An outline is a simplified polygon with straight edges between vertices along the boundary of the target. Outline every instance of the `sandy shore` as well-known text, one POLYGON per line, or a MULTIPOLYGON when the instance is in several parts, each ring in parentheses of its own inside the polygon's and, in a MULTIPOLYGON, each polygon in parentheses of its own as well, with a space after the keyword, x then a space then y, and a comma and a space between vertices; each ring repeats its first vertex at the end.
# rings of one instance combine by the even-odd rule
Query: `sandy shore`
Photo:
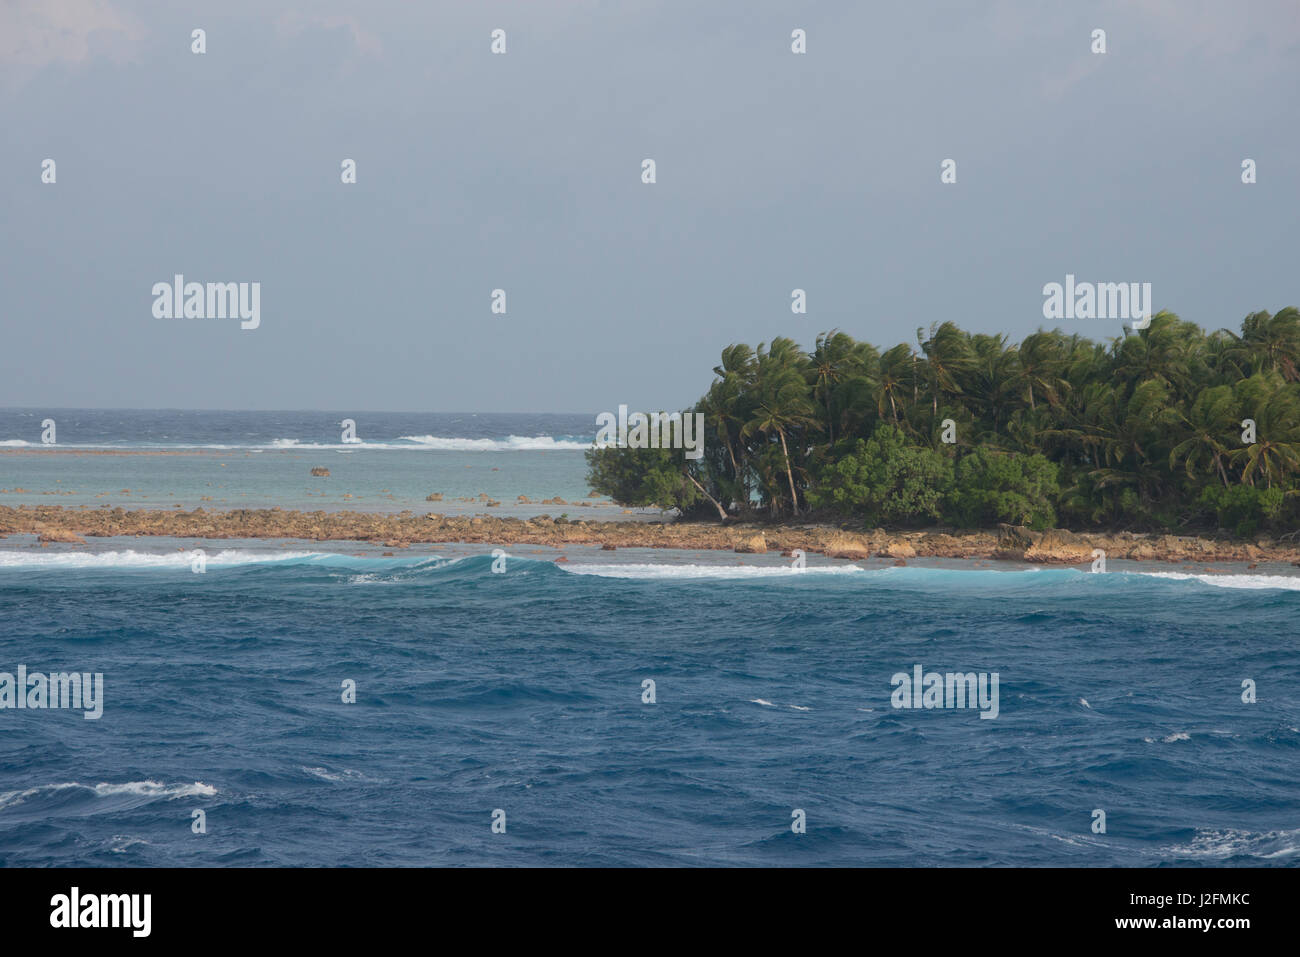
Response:
POLYGON ((887 558, 903 563, 910 558, 1006 559, 1047 564, 1080 564, 1093 561, 1095 548, 1105 551, 1107 559, 1170 562, 1284 562, 1300 565, 1300 543, 1262 538, 1250 541, 1203 537, 1114 533, 1035 532, 1022 527, 1004 526, 992 530, 854 531, 835 525, 671 522, 661 523, 572 520, 543 516, 525 519, 404 513, 289 511, 278 509, 210 511, 95 509, 72 509, 55 506, 0 507, 0 535, 33 533, 43 542, 84 543, 88 537, 155 536, 210 539, 296 539, 314 541, 363 541, 399 549, 415 543, 478 543, 508 545, 588 545, 607 549, 630 548, 710 549, 751 553, 804 551, 844 559, 887 558))

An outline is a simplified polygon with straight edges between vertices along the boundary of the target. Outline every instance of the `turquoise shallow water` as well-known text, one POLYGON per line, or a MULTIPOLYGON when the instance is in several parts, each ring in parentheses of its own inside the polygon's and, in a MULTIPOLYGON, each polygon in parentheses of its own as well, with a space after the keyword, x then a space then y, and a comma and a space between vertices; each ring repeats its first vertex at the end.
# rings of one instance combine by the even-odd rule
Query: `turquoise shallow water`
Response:
MULTIPOLYGON (((483 505, 454 501, 484 494, 503 503, 499 514, 514 514, 517 496, 525 495, 534 501, 559 497, 568 502, 609 500, 587 495, 583 454, 576 451, 416 451, 320 449, 307 451, 243 450, 186 455, 0 455, 0 500, 4 505, 100 506, 108 502, 128 508, 170 508, 175 506, 216 508, 357 509, 372 511, 484 511, 483 505), (318 466, 330 469, 329 478, 312 477, 309 470, 318 466), (441 503, 428 503, 425 498, 436 491, 445 496, 441 503)), ((552 506, 526 510, 557 515, 566 509, 552 506)))
POLYGON ((595 436, 589 417, 569 415, 429 415, 376 413, 355 415, 358 442, 341 442, 343 413, 266 413, 0 410, 0 450, 41 451, 41 421, 55 419, 56 450, 73 454, 0 454, 0 504, 86 506, 247 508, 272 507, 318 509, 485 511, 481 495, 502 502, 498 515, 562 514, 563 506, 517 507, 520 494, 536 502, 557 497, 567 502, 608 500, 588 494, 583 450, 595 436), (329 478, 311 476, 313 467, 328 468, 329 478), (179 454, 88 454, 94 452, 139 453, 161 451, 179 454), (445 496, 440 504, 425 501, 432 492, 445 496))

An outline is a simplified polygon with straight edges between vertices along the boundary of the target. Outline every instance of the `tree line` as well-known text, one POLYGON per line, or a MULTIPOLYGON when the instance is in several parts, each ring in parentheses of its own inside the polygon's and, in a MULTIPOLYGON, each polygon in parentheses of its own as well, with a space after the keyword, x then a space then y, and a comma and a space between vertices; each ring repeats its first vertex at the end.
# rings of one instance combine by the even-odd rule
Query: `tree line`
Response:
POLYGON ((708 390, 690 411, 705 414, 705 455, 688 462, 679 450, 606 447, 587 452, 591 488, 627 506, 657 505, 693 516, 861 521, 866 525, 987 527, 1000 522, 1044 527, 1197 530, 1223 528, 1242 536, 1300 526, 1300 311, 1289 308, 1247 315, 1238 331, 1207 331, 1166 311, 1151 317, 1150 327, 1099 343, 1058 329, 1038 331, 1014 345, 1003 335, 969 334, 949 320, 917 330, 916 344, 902 343, 883 352, 838 330, 819 334, 809 352, 784 336, 756 348, 736 343, 724 349, 708 390))

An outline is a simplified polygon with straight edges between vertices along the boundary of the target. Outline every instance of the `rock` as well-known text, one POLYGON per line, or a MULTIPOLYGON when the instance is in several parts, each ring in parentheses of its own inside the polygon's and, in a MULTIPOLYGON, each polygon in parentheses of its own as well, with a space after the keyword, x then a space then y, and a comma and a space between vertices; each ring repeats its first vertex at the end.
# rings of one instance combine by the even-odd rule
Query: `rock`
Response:
POLYGON ((50 543, 59 543, 86 544, 85 539, 77 533, 60 529, 43 528, 38 533, 38 541, 43 544, 50 543))
POLYGON ((829 537, 823 549, 823 553, 829 558, 853 560, 866 559, 870 557, 871 551, 869 545, 858 536, 841 532, 835 532, 829 537))
POLYGON ((431 502, 441 502, 443 499, 443 493, 432 493, 427 496, 425 500, 431 502))
MULTIPOLYGON (((881 556, 890 558, 903 559, 916 557, 917 553, 915 548, 909 543, 904 541, 893 541, 888 544, 880 552, 881 556)), ((896 567, 901 563, 895 562, 896 567)))
POLYGON ((767 549, 764 533, 761 532, 757 535, 751 536, 741 541, 735 546, 734 551, 738 553, 754 553, 761 554, 766 553, 767 549))
POLYGON ((1024 558, 1026 553, 1038 540, 1042 536, 1025 526, 1016 526, 1004 523, 999 523, 998 530, 998 538, 994 553, 999 557, 1006 558, 1024 558))
POLYGON ((605 543, 600 547, 604 550, 612 551, 616 550, 616 546, 610 543, 605 543))
POLYGON ((1041 534, 1036 542, 1026 549, 1023 557, 1025 561, 1043 564, 1074 564, 1092 560, 1092 548, 1090 543, 1083 541, 1072 533, 1062 530, 1049 530, 1041 534))
POLYGON ((330 477, 330 471, 328 468, 320 467, 313 467, 310 471, 311 476, 324 477, 330 477))

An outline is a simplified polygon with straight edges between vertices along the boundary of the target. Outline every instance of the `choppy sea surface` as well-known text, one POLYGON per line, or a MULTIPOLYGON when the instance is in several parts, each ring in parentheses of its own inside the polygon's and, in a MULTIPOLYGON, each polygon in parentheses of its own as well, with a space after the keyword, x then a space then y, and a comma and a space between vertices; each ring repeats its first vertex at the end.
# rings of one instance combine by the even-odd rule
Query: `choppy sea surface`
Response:
POLYGON ((899 567, 827 561, 796 572, 778 557, 641 551, 548 550, 426 547, 390 557, 362 548, 216 546, 200 575, 177 545, 106 542, 91 549, 0 547, 0 671, 103 673, 103 717, 87 721, 78 710, 0 709, 0 865, 1295 865, 1300 859, 1300 580, 1273 568, 1233 576, 1152 571, 1115 562, 1105 575, 1066 569, 899 567), (892 676, 922 671, 999 674, 998 717, 984 720, 976 708, 894 708, 892 676), (204 812, 207 833, 194 833, 195 810, 204 812))

